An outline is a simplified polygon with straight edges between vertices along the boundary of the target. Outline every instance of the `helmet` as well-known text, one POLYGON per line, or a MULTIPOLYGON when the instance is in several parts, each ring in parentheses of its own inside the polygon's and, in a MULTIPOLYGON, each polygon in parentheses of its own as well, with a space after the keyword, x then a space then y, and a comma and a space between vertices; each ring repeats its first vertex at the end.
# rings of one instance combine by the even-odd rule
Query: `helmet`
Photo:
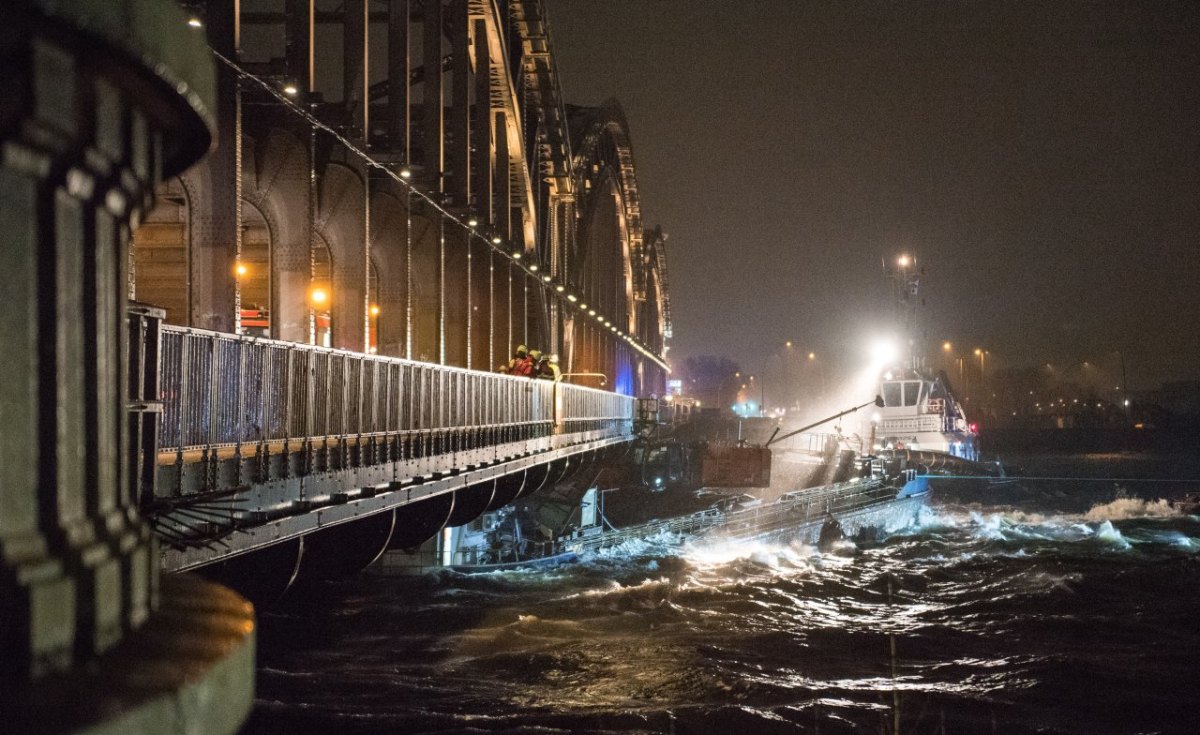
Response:
POLYGON ((527 354, 527 347, 524 345, 519 345, 516 350, 516 355, 523 355, 527 354))
POLYGON ((535 350, 530 350, 528 354, 530 358, 536 360, 540 359, 541 355, 542 354, 540 350, 534 349, 535 350))

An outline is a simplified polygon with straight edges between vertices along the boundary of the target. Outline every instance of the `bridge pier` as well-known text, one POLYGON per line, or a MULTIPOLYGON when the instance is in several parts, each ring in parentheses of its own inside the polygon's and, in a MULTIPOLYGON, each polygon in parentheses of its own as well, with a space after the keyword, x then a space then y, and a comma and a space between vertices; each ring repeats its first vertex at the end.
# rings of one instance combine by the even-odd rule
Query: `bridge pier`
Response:
MULTIPOLYGON (((152 202, 154 184, 196 161, 210 145, 211 62, 207 51, 172 4, 163 0, 20 0, 8 7, 0 37, 0 100, 0 270, 5 276, 5 316, 0 325, 6 368, 0 387, 0 687, 0 722, 18 732, 76 730, 101 725, 120 732, 233 732, 248 711, 253 695, 253 617, 249 605, 228 591, 189 576, 159 583, 156 547, 137 508, 142 475, 134 469, 141 446, 129 436, 129 386, 145 377, 126 373, 128 343, 125 330, 129 232, 152 202), (145 681, 147 666, 160 673, 151 684, 145 681), (208 700, 221 700, 221 708, 198 706, 208 700)), ((135 409, 153 415, 152 405, 135 409)))

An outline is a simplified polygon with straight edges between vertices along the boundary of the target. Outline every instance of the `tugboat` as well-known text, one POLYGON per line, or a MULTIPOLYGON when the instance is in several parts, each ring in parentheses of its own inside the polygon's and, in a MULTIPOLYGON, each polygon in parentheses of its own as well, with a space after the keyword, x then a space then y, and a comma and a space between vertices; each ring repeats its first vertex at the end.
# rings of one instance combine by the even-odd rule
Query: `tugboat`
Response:
POLYGON ((906 355, 895 354, 882 372, 878 390, 883 403, 862 435, 871 437, 870 450, 883 457, 901 458, 910 466, 918 467, 923 474, 936 473, 989 477, 993 483, 1006 483, 1003 467, 997 462, 981 462, 977 425, 969 420, 944 371, 933 372, 925 367, 917 341, 917 313, 920 303, 920 282, 923 271, 919 270, 915 256, 902 254, 892 263, 885 262, 884 271, 892 284, 895 328, 905 337, 906 355))

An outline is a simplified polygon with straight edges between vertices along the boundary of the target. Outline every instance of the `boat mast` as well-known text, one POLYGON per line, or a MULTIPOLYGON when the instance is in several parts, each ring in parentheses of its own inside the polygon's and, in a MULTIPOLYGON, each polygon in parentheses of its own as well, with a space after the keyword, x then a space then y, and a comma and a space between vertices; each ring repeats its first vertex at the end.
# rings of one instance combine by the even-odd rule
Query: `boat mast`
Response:
POLYGON ((923 269, 918 267, 916 257, 908 253, 901 253, 889 261, 885 259, 883 266, 892 291, 892 302, 894 322, 903 344, 903 363, 910 369, 917 370, 922 367, 924 351, 918 341, 917 308, 921 302, 919 290, 923 269))

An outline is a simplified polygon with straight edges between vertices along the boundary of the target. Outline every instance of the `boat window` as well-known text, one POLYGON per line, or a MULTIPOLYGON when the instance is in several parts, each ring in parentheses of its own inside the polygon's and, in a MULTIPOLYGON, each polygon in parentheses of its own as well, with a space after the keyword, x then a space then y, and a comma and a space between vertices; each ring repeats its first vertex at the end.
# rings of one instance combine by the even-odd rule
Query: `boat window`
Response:
POLYGON ((885 406, 892 407, 903 405, 901 393, 902 384, 898 382, 887 382, 882 385, 885 406))
POLYGON ((922 384, 918 381, 909 381, 904 383, 904 406, 915 406, 918 404, 920 385, 922 384))

